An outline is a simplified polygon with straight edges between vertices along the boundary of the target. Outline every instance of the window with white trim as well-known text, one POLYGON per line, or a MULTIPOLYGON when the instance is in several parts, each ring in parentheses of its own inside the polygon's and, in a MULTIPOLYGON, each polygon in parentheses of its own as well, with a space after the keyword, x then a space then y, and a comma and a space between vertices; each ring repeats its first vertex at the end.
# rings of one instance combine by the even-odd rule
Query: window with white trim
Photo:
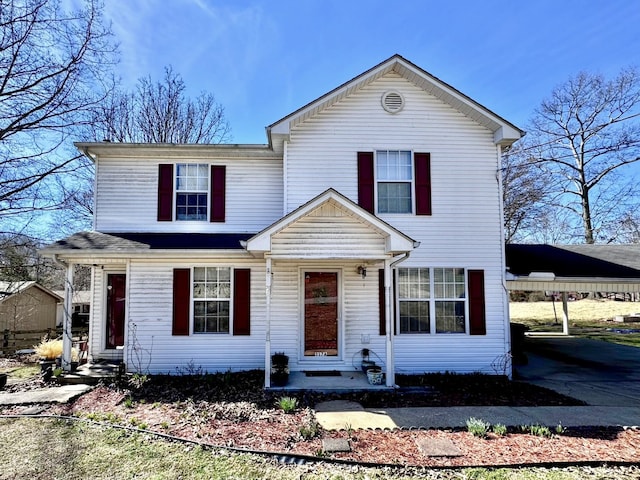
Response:
POLYGON ((465 274, 465 268, 398 268, 397 273, 397 286, 399 329, 400 333, 466 333, 466 322, 467 300, 465 274))
POLYGON ((436 333, 465 333, 465 308, 466 300, 465 277, 464 268, 434 268, 435 321, 436 333))
POLYGON ((391 150, 377 150, 376 155, 377 212, 380 213, 413 213, 413 201, 412 197, 413 185, 413 164, 411 151, 391 150))
POLYGON ((398 286, 399 308, 400 330, 403 333, 430 333, 430 273, 428 268, 402 268, 398 270, 398 286))
POLYGON ((177 164, 176 173, 176 220, 186 220, 207 221, 209 181, 208 166, 205 164, 177 164))
POLYGON ((227 267, 194 267, 193 272, 193 333, 229 333, 230 329, 231 283, 231 269, 227 267))

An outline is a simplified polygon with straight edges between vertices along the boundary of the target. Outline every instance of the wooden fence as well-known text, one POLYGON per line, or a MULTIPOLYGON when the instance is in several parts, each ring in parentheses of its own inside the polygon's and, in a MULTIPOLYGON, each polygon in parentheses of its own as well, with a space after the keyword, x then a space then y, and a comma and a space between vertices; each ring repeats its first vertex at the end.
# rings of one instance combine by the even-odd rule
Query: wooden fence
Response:
MULTIPOLYGON (((52 328, 42 330, 30 330, 16 331, 4 330, 2 333, 0 351, 2 356, 9 356, 14 355, 17 351, 31 349, 40 342, 43 338, 48 339, 54 339, 62 336, 62 327, 52 328)), ((88 328, 72 328, 72 337, 79 337, 88 333, 88 328)))

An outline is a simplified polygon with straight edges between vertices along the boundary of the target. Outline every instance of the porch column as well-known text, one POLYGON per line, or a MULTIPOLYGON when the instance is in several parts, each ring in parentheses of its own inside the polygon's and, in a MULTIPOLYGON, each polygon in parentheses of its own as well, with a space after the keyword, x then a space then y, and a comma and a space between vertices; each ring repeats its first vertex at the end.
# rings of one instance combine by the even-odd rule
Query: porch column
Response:
POLYGON ((384 269, 385 306, 386 316, 386 386, 391 387, 395 386, 394 346, 394 334, 391 304, 391 285, 392 281, 391 268, 391 260, 385 260, 384 269))
POLYGON ((266 293, 266 320, 265 343, 265 380, 264 384, 265 388, 270 388, 270 383, 271 357, 270 335, 271 307, 271 293, 272 271, 272 261, 270 257, 267 257, 266 262, 265 295, 266 293))
POLYGON ((569 335, 569 322, 568 309, 567 292, 562 292, 563 310, 563 335, 569 335))
POLYGON ((74 263, 68 263, 67 266, 65 286, 63 316, 63 352, 61 365, 64 372, 71 372, 72 337, 72 309, 73 289, 74 263))

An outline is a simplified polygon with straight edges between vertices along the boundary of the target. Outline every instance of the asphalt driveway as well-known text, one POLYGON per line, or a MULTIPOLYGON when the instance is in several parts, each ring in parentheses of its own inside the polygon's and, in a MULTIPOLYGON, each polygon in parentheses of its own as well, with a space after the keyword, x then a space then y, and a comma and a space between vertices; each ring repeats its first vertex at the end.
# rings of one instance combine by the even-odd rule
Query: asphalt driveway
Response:
POLYGON ((640 348, 614 344, 602 341, 571 337, 527 337, 525 343, 528 365, 515 365, 515 378, 554 390, 558 392, 581 400, 593 406, 640 407, 640 348))

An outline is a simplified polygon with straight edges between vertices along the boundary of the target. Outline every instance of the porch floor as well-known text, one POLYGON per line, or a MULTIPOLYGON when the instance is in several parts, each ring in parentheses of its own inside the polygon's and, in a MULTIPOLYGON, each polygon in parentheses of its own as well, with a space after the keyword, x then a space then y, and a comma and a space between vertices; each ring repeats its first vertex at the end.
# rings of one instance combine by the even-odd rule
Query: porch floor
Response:
POLYGON ((271 390, 295 391, 304 390, 310 390, 324 392, 342 392, 372 390, 385 390, 390 389, 384 383, 380 385, 373 385, 369 383, 366 375, 360 371, 350 370, 352 371, 340 371, 340 376, 307 376, 304 371, 294 371, 290 372, 288 382, 286 386, 280 387, 271 386, 271 390))

